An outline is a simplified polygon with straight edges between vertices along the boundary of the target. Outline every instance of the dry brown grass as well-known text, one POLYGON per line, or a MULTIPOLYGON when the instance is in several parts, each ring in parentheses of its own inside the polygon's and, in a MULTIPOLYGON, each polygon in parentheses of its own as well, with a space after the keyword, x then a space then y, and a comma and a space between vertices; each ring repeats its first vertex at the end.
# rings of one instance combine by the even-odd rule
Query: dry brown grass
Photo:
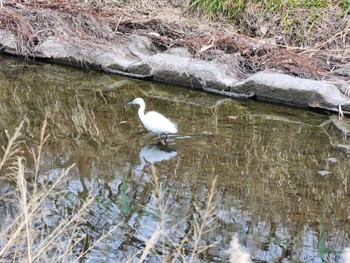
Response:
POLYGON ((206 199, 206 205, 204 208, 200 208, 196 203, 193 204, 195 209, 192 215, 188 218, 184 218, 184 222, 178 222, 172 225, 170 229, 165 228, 169 219, 167 216, 171 211, 171 207, 169 203, 166 199, 167 195, 163 188, 163 185, 157 175, 157 172, 153 164, 151 165, 154 190, 154 195, 157 201, 157 206, 155 209, 158 211, 159 219, 158 227, 154 231, 151 237, 147 241, 139 262, 144 262, 144 261, 150 253, 158 255, 159 262, 197 262, 202 254, 206 252, 209 249, 216 246, 216 243, 208 244, 203 244, 204 237, 214 230, 217 225, 215 212, 216 210, 216 177, 211 184, 206 199), (186 221, 190 223, 188 230, 180 239, 175 238, 171 233, 179 233, 181 232, 177 227, 186 221), (156 245, 158 249, 153 249, 156 245), (159 255, 159 250, 162 253, 159 255))
POLYGON ((320 9, 322 13, 310 13, 310 9, 296 8, 282 14, 275 10, 265 14, 260 4, 252 4, 241 13, 237 19, 240 23, 211 21, 201 15, 193 17, 193 13, 188 11, 186 6, 174 6, 168 1, 157 1, 135 0, 126 3, 110 0, 65 1, 18 1, 6 2, 0 13, 1 27, 13 32, 18 36, 18 52, 25 56, 33 56, 35 47, 45 41, 50 37, 54 37, 77 46, 94 46, 116 44, 126 39, 129 34, 135 33, 147 36, 161 50, 166 50, 172 47, 186 47, 197 58, 208 60, 220 59, 221 63, 231 65, 233 70, 242 72, 241 77, 266 69, 272 69, 298 76, 317 79, 326 78, 333 74, 333 70, 350 61, 350 56, 348 49, 350 42, 350 29, 349 20, 340 16, 342 10, 336 6, 320 9))
POLYGON ((23 121, 11 136, 7 134, 8 142, 2 159, 0 163, 0 170, 5 167, 9 178, 14 182, 15 186, 12 192, 6 197, 6 201, 16 207, 16 214, 12 216, 8 214, 8 218, 2 223, 0 231, 1 235, 1 241, 0 258, 6 261, 13 262, 66 262, 73 258, 78 260, 91 250, 94 246, 111 233, 118 225, 111 228, 107 233, 103 235, 87 249, 78 254, 75 252, 77 244, 83 239, 78 235, 80 223, 85 221, 85 214, 89 207, 95 199, 92 197, 85 201, 71 214, 67 214, 54 228, 50 229, 41 228, 42 221, 50 212, 46 210, 47 202, 59 202, 63 197, 65 192, 62 188, 70 171, 74 166, 74 164, 63 171, 54 181, 38 184, 38 179, 40 167, 42 151, 48 137, 45 133, 48 121, 44 120, 39 139, 36 149, 30 149, 34 161, 35 167, 29 177, 24 157, 21 156, 20 145, 20 131, 23 125, 23 121))

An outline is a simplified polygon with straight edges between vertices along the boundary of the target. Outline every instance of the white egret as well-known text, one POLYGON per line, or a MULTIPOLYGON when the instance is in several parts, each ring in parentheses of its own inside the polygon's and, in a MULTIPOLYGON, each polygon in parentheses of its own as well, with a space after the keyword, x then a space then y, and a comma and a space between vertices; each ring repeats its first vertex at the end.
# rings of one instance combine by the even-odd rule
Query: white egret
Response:
POLYGON ((145 103, 143 99, 141 98, 137 98, 127 104, 136 104, 140 105, 139 109, 138 110, 138 115, 145 128, 150 131, 159 135, 159 139, 162 133, 166 136, 164 142, 166 142, 168 133, 175 133, 177 132, 177 128, 176 124, 175 124, 159 113, 154 111, 151 111, 145 114, 145 103))

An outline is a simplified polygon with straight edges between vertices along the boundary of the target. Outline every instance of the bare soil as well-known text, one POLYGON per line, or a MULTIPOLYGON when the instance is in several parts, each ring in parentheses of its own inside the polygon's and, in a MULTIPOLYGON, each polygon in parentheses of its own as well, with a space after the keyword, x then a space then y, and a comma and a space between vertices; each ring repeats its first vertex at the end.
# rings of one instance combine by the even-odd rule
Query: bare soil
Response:
POLYGON ((45 0, 39 1, 22 1, 5 1, 0 9, 0 27, 16 34, 19 40, 17 48, 22 56, 33 57, 35 47, 50 37, 55 37, 78 46, 87 46, 99 43, 108 43, 112 45, 123 40, 126 35, 135 34, 147 36, 157 48, 163 51, 173 47, 186 47, 195 58, 206 60, 217 60, 229 65, 243 77, 248 76, 253 73, 268 69, 304 78, 319 79, 329 79, 336 74, 335 70, 350 62, 350 52, 345 48, 349 41, 350 29, 348 23, 339 28, 328 41, 320 41, 309 48, 290 46, 289 41, 282 41, 278 31, 275 36, 264 38, 258 36, 252 37, 251 33, 244 34, 237 33, 251 31, 239 29, 231 23, 221 22, 216 22, 191 14, 177 1, 132 1, 128 4, 120 4, 114 1, 69 1, 65 0, 55 1, 45 0), (342 47, 337 49, 329 48, 329 43, 338 39, 342 47))

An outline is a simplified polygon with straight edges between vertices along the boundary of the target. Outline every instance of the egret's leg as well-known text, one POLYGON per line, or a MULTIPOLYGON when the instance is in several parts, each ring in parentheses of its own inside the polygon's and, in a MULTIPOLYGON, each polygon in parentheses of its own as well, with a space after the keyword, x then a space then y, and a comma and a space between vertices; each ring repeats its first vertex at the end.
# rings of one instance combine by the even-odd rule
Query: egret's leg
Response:
POLYGON ((165 135, 165 136, 164 140, 160 139, 159 142, 161 144, 164 146, 167 146, 167 141, 166 143, 167 138, 167 134, 163 134, 161 135, 165 135))

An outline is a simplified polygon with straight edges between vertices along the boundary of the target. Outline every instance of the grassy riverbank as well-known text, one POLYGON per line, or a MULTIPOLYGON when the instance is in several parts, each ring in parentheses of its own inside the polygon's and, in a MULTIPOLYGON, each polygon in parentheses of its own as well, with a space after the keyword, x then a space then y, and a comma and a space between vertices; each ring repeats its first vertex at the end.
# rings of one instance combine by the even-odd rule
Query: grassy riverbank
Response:
POLYGON ((158 1, 136 0, 125 1, 105 0, 81 0, 82 3, 101 10, 108 10, 112 11, 116 8, 122 8, 125 10, 135 10, 134 15, 141 17, 149 17, 158 18, 168 21, 175 17, 183 19, 183 23, 193 23, 206 24, 208 20, 212 23, 216 23, 238 33, 254 38, 262 38, 273 39, 278 44, 296 47, 311 47, 319 49, 327 49, 345 50, 349 44, 349 23, 350 1, 346 0, 277 0, 279 1, 267 0, 262 1, 254 0, 218 0, 158 1))
POLYGON ((350 62, 349 48, 350 42, 349 1, 322 0, 308 1, 301 0, 275 1, 252 1, 231 0, 223 1, 193 0, 189 1, 175 0, 163 1, 131 0, 127 1, 105 0, 85 0, 63 1, 58 2, 40 1, 20 2, 13 4, 4 3, 2 13, 0 13, 0 28, 12 33, 17 36, 16 52, 22 56, 35 57, 36 48, 51 38, 80 47, 93 46, 98 49, 102 46, 114 46, 125 41, 132 34, 144 36, 150 40, 159 53, 175 47, 185 48, 195 58, 206 60, 216 60, 228 66, 242 79, 254 73, 265 70, 271 70, 299 77, 314 79, 332 79, 334 72, 350 62))
POLYGON ((311 1, 301 0, 274 1, 270 0, 261 1, 253 0, 248 1, 236 0, 189 0, 188 9, 193 13, 199 16, 205 16, 213 20, 223 21, 227 23, 231 23, 236 26, 239 32, 246 34, 252 37, 276 38, 285 41, 286 44, 294 46, 309 46, 323 48, 341 47, 345 41, 344 36, 348 35, 348 23, 347 18, 350 8, 350 2, 346 0, 339 1, 333 0, 315 0, 311 1))

